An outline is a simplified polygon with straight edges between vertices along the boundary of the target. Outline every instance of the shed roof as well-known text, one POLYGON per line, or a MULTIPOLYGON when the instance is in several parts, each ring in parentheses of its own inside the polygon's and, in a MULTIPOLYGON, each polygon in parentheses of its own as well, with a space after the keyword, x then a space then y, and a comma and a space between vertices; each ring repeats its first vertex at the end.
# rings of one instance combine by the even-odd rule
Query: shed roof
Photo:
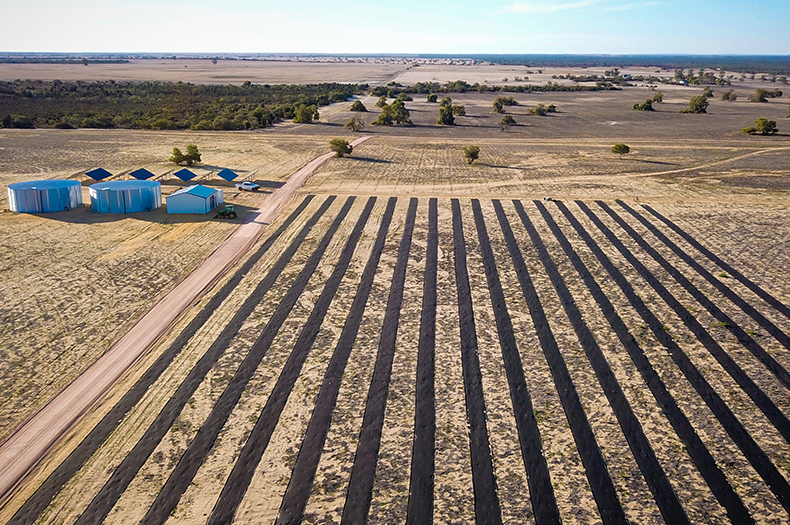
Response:
POLYGON ((153 173, 143 168, 140 168, 130 173, 131 176, 137 179, 142 180, 148 179, 154 176, 153 173))
POLYGON ((198 196, 203 198, 207 198, 218 191, 216 189, 208 187, 201 185, 194 185, 186 188, 179 189, 168 196, 168 197, 172 197, 178 195, 185 194, 189 194, 198 196))
POLYGON ((112 176, 112 174, 106 170, 102 168, 96 168, 96 169, 86 172, 86 175, 98 181, 102 180, 108 177, 112 176))
POLYGON ((187 181, 188 181, 196 177, 196 174, 185 168, 182 169, 174 173, 174 175, 182 180, 187 181))
POLYGON ((238 177, 238 174, 227 168, 223 168, 217 175, 225 180, 230 182, 238 177))

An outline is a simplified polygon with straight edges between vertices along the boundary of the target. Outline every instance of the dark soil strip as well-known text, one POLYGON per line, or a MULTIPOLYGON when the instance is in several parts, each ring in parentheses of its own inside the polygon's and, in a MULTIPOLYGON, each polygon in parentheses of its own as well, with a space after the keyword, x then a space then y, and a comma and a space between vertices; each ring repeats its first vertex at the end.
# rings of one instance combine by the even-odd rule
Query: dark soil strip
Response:
MULTIPOLYGON (((725 370, 738 384, 774 425, 788 443, 790 443, 790 421, 773 402, 718 343, 713 338, 698 321, 660 282, 645 266, 641 264, 603 223, 582 203, 578 203, 581 209, 588 215, 604 234, 660 296, 666 302, 709 352, 725 370)), ((680 273, 675 270, 672 275, 690 291, 693 286, 680 273)), ((711 312, 718 311, 722 316, 726 317, 706 299, 703 305, 711 308, 711 312)), ((664 260, 658 253, 650 253, 660 263, 664 260)), ((697 290, 698 300, 704 299, 697 290)))
POLYGON ((354 461, 351 472, 348 491, 340 523, 357 525, 366 523, 372 495, 376 466, 380 444, 395 348, 407 266, 415 222, 418 200, 412 197, 407 213, 404 230, 399 249, 383 323, 376 361, 367 398, 361 431, 354 461))
MULTIPOLYGON (((679 500, 660 465, 639 421, 635 415, 597 342, 588 326, 582 319, 582 315, 573 298, 556 265, 540 246, 538 250, 546 261, 545 267, 568 317, 618 421, 636 461, 655 499, 664 520, 668 523, 690 523, 679 500)), ((543 205, 536 200, 535 205, 559 242, 568 244, 567 238, 543 205)))
POLYGON ((643 205, 643 208, 660 220, 695 248, 721 268, 777 310, 784 314, 786 317, 790 318, 790 306, 786 305, 761 288, 761 287, 746 277, 721 259, 706 248, 678 226, 648 205, 643 205))
POLYGON ((164 523, 188 487, 213 445, 248 383, 308 282, 324 254, 332 238, 347 215, 354 201, 354 197, 349 197, 329 228, 269 320, 218 400, 205 422, 200 428, 141 522, 146 525, 164 523))
POLYGON ((407 525, 421 525, 433 523, 435 452, 435 431, 436 427, 435 408, 435 385, 434 381, 435 363, 435 334, 437 299, 438 233, 437 198, 430 198, 429 205, 427 243, 425 262, 423 294, 418 350, 415 392, 415 421, 409 494, 407 513, 407 525))
POLYGON ((310 195, 306 197, 285 221, 234 274, 226 284, 215 294, 168 348, 66 459, 45 481, 8 522, 15 525, 34 522, 64 485, 76 473, 107 438, 131 409, 137 404, 147 391, 180 353, 186 344, 205 323, 245 276, 283 233, 305 209, 315 196, 310 195))
MULTIPOLYGON (((566 216, 588 246, 596 255, 601 263, 621 289, 629 302, 644 320, 661 344, 667 349, 670 356, 689 382, 709 407, 722 426, 760 476, 764 479, 784 508, 790 511, 790 485, 743 426, 730 409, 680 347, 664 329, 664 325, 641 300, 627 280, 597 246, 594 241, 562 203, 558 203, 558 207, 566 216)), ((616 245, 620 242, 607 229, 609 241, 616 245)))
MULTIPOLYGON (((571 261, 616 334, 636 366, 663 412, 685 446, 691 458, 710 487, 717 500, 727 511, 733 523, 754 523, 743 503, 733 489, 685 415, 680 409, 662 381, 605 294, 564 235, 558 235, 559 228, 551 216, 543 215, 548 217, 550 227, 560 243, 563 250, 571 261)), ((601 253, 596 244, 591 247, 596 254, 601 253)), ((562 210, 565 214, 567 210, 563 205, 562 210)), ((673 522, 665 517, 668 524, 673 522)), ((574 228, 579 223, 573 222, 574 228)))
POLYGON ((339 258, 298 338, 291 353, 282 370, 280 375, 225 484, 208 520, 208 524, 223 524, 231 522, 267 447, 287 401, 319 332, 322 323, 345 274, 377 198, 370 197, 347 241, 339 258))
MULTIPOLYGON (((517 242, 509 226, 505 228, 503 223, 503 229, 511 256, 540 341, 581 458, 604 525, 628 523, 617 497, 612 481, 566 365, 550 327, 517 242)), ((526 229, 542 263, 547 268, 554 265, 543 242, 520 202, 514 199, 513 204, 523 224, 526 229)), ((500 222, 505 217, 498 200, 494 202, 500 216, 500 222)))
MULTIPOLYGON (((620 205, 674 252, 680 258, 727 298, 751 317, 771 335, 779 341, 785 348, 790 349, 790 337, 722 282, 681 249, 650 222, 626 204, 618 200, 620 205)), ((786 387, 790 388, 790 375, 766 353, 763 357, 755 354, 777 377, 786 387)), ((730 324, 725 320, 728 329, 742 342, 753 339, 744 333, 741 328, 730 324)), ((599 202, 597 203, 611 215, 613 213, 606 205, 599 202)), ((760 347, 759 352, 765 353, 760 347)))
POLYGON ((364 270, 347 318, 328 367, 312 414, 284 496, 276 524, 281 525, 293 525, 301 523, 330 426, 345 368, 358 333, 391 222, 397 200, 397 197, 391 197, 381 222, 372 251, 364 270))
POLYGON ((460 204, 458 199, 452 199, 455 268, 460 326, 461 352, 467 420, 469 427, 470 451, 475 503, 476 524, 501 524, 501 509, 497 494, 496 478, 494 474, 486 422, 486 411, 478 353, 478 346, 471 293, 468 275, 466 248, 460 204))
POLYGON ((221 356, 256 306, 263 298, 293 256, 312 228, 331 205, 335 198, 330 196, 320 208, 305 224, 289 246, 241 307, 211 346, 195 365, 188 375, 137 444, 127 455, 77 521, 78 524, 92 524, 102 522, 135 476, 159 444, 181 411, 212 367, 221 356))
POLYGON ((472 199, 472 207, 491 300, 504 364, 519 437, 521 451, 527 474, 533 512, 537 524, 560 523, 560 517, 546 461, 542 453, 542 446, 539 428, 534 414, 532 401, 525 380, 521 358, 517 347, 511 318, 508 311, 492 248, 478 198, 472 199))

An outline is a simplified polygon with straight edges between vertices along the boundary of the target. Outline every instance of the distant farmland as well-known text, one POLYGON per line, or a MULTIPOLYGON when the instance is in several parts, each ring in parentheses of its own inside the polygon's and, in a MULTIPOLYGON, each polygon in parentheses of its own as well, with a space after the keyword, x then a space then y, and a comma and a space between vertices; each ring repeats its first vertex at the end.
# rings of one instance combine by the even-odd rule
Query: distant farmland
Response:
POLYGON ((203 522, 352 523, 527 523, 646 523, 784 523, 790 511, 790 336, 790 308, 745 270, 719 258, 716 247, 695 232, 715 230, 713 222, 690 222, 671 205, 452 198, 339 197, 307 196, 280 219, 250 258, 199 306, 155 352, 146 371, 121 399, 102 410, 102 421, 70 446, 68 459, 47 469, 8 512, 9 523, 190 523, 203 522))

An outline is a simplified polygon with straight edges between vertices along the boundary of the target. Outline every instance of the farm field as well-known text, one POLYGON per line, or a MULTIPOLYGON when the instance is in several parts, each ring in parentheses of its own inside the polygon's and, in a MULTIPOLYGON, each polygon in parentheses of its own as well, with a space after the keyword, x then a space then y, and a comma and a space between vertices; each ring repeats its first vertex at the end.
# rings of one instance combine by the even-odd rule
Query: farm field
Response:
MULTIPOLYGON (((310 194, 248 261, 190 314, 208 308, 204 324, 182 322, 145 360, 156 376, 139 371, 86 421, 58 453, 67 460, 50 462, 2 511, 10 523, 45 522, 225 523, 235 515, 239 522, 318 523, 343 520, 382 523, 432 519, 444 523, 534 521, 537 515, 572 522, 706 523, 753 518, 758 523, 782 523, 788 514, 788 385, 790 315, 787 286, 764 278, 744 261, 735 270, 703 250, 711 244, 699 219, 665 204, 639 206, 618 202, 545 202, 514 199, 336 197, 310 194)), ((737 233, 716 237, 716 252, 731 261, 737 233)), ((787 243, 787 225, 780 213, 762 212, 787 243)), ((777 273, 788 265, 785 249, 761 267, 777 273)))
MULTIPOLYGON (((141 166, 155 172, 166 195, 180 186, 165 160, 173 146, 197 143, 207 163, 195 169, 201 182, 225 187, 225 198, 243 213, 265 201, 267 194, 240 194, 211 173, 226 166, 273 189, 308 161, 326 151, 329 137, 372 137, 346 158, 333 159, 307 182, 245 258, 201 298, 0 507, 0 522, 17 523, 427 523, 751 523, 785 523, 790 517, 790 286, 784 277, 790 267, 790 142, 785 135, 752 138, 739 133, 758 116, 774 117, 785 131, 786 98, 764 104, 711 102, 710 115, 680 115, 694 89, 678 87, 652 115, 629 109, 649 91, 635 88, 624 92, 515 94, 521 105, 507 108, 520 124, 503 133, 490 109, 495 94, 451 94, 468 112, 453 129, 435 126, 436 105, 417 100, 407 103, 415 126, 344 132, 349 103, 322 108, 316 125, 281 124, 255 133, 55 130, 0 130, 0 183, 39 178, 76 178, 98 164, 119 175, 141 166), (526 116, 527 107, 555 102, 560 112, 549 117, 526 116), (470 143, 481 147, 481 159, 467 166, 460 149, 470 143), (614 142, 627 142, 632 152, 622 159, 610 153, 614 142)), ((0 292, 2 388, 13 393, 0 404, 2 439, 90 364, 235 229, 235 223, 169 216, 163 210, 129 216, 97 216, 84 208, 65 215, 0 214, 4 254, 0 292)), ((374 97, 365 97, 368 124, 378 112, 374 97)))

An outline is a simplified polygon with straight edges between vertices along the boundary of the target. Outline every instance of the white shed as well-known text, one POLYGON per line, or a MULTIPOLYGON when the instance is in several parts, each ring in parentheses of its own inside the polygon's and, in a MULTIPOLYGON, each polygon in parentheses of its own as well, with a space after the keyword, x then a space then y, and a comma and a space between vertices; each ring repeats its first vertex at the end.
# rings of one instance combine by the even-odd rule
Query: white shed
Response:
POLYGON ((189 187, 180 189, 166 197, 167 209, 167 213, 198 214, 203 214, 207 213, 224 202, 224 194, 222 189, 217 189, 208 187, 201 185, 194 185, 189 187))

